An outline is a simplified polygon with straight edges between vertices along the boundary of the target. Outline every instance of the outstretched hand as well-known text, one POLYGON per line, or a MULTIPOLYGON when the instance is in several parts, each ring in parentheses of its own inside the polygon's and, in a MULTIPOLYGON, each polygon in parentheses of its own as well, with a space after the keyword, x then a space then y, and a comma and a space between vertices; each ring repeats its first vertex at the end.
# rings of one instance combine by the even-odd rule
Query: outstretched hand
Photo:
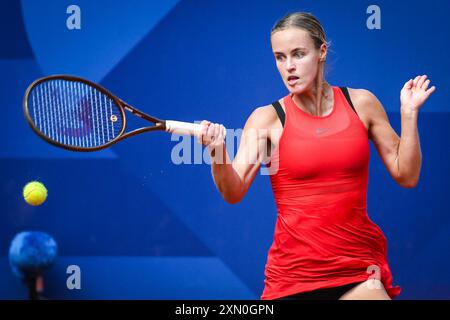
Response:
POLYGON ((430 81, 425 74, 421 76, 417 76, 414 80, 412 79, 405 83, 405 84, 401 91, 400 97, 402 110, 407 111, 418 111, 424 103, 435 90, 437 88, 434 86, 428 88, 430 81))

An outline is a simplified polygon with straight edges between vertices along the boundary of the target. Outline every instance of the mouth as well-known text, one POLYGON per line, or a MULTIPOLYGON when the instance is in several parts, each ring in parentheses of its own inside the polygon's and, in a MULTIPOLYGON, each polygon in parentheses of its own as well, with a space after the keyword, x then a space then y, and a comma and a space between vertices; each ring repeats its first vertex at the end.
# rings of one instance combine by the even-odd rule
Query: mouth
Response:
POLYGON ((295 85, 299 79, 299 77, 291 75, 291 77, 290 75, 287 79, 288 84, 291 86, 295 85))

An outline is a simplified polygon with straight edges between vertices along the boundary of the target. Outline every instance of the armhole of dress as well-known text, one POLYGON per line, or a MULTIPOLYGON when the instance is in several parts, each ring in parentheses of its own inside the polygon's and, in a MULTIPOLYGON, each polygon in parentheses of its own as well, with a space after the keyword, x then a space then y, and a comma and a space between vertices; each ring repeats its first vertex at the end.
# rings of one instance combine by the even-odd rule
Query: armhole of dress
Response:
POLYGON ((340 87, 340 88, 346 99, 349 104, 357 116, 359 117, 359 116, 356 111, 352 102, 349 94, 348 89, 347 87, 340 87))
MULTIPOLYGON (((347 101, 359 119, 362 125, 364 126, 361 119, 356 111, 352 102, 349 94, 348 89, 347 87, 340 87, 340 88, 344 95, 347 101)), ((371 130, 367 129, 367 134, 368 132, 369 139, 371 139, 370 135, 370 131, 371 130)))
POLYGON ((283 128, 285 124, 285 113, 279 101, 275 101, 277 102, 273 102, 272 105, 275 109, 282 125, 283 128))

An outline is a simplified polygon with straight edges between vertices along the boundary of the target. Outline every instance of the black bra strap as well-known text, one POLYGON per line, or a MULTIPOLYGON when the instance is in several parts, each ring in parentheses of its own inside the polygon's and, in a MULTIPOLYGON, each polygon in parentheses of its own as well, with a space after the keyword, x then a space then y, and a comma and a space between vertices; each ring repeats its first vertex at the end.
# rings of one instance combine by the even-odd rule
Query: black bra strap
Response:
POLYGON ((285 121, 285 113, 281 105, 278 101, 274 102, 273 101, 272 105, 275 109, 283 127, 284 127, 285 121))
POLYGON ((349 104, 352 108, 355 113, 356 114, 358 115, 351 100, 348 90, 348 88, 346 87, 340 87, 340 88, 349 104))

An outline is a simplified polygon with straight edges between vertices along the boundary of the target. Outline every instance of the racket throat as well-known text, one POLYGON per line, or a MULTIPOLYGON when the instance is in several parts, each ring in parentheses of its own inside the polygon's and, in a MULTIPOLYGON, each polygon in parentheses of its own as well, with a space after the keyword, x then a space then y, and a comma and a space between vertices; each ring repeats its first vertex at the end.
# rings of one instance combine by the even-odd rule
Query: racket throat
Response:
POLYGON ((137 109, 133 108, 126 104, 122 101, 124 109, 130 112, 134 115, 138 117, 154 123, 156 127, 157 127, 162 130, 166 130, 165 129, 164 121, 150 116, 144 113, 137 109))

